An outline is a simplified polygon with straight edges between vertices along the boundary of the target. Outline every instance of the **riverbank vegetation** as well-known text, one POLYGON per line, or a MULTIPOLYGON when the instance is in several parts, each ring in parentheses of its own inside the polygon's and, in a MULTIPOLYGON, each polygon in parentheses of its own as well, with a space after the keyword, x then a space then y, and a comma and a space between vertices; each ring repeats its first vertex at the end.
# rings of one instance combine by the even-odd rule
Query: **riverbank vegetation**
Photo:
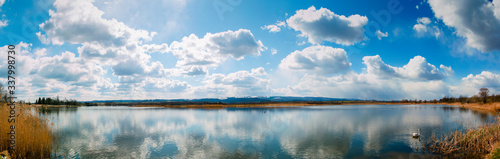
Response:
POLYGON ((391 101, 391 103, 412 103, 416 104, 427 103, 436 103, 434 104, 443 103, 453 103, 468 104, 472 104, 474 103, 479 104, 483 104, 500 102, 500 94, 494 95, 496 94, 489 94, 489 90, 486 88, 481 88, 478 94, 470 97, 464 96, 455 97, 445 96, 444 97, 440 99, 428 100, 416 100, 418 99, 413 100, 405 99, 398 101, 391 101))
POLYGON ((435 138, 431 138, 430 142, 425 146, 425 149, 433 153, 443 155, 443 157, 456 158, 477 158, 492 157, 499 156, 500 150, 498 145, 500 144, 500 124, 498 124, 498 118, 497 122, 492 124, 486 125, 466 131, 461 131, 461 130, 448 133, 444 135, 435 138))
POLYGON ((38 112, 31 112, 31 106, 16 104, 14 122, 9 122, 9 118, 12 121, 10 107, 4 102, 0 102, 0 152, 8 149, 12 145, 9 140, 11 139, 12 133, 15 133, 15 150, 8 152, 12 158, 50 158, 54 138, 55 139, 51 129, 50 120, 40 116, 38 112), (13 124, 14 129, 10 129, 13 124))
POLYGON ((58 97, 54 98, 46 97, 48 98, 42 97, 40 98, 38 98, 35 102, 35 104, 50 105, 71 105, 75 106, 80 104, 76 101, 78 100, 71 99, 67 100, 69 99, 60 100, 60 98, 58 97))
MULTIPOLYGON (((498 116, 495 123, 490 124, 467 130, 459 130, 437 137, 431 139, 423 148, 431 153, 443 155, 444 157, 455 158, 500 158, 500 116, 498 116)), ((457 98, 451 97, 444 97, 438 101, 447 104, 459 105, 461 107, 477 110, 496 113, 500 112, 500 95, 489 95, 489 92, 487 88, 481 88, 478 94, 471 97, 465 97, 461 96, 457 98)))
MULTIPOLYGON (((469 97, 462 96, 456 97, 444 97, 440 99, 430 100, 412 100, 406 99, 394 101, 360 100, 336 101, 306 101, 284 102, 259 102, 233 103, 213 102, 203 101, 199 102, 181 101, 159 102, 128 102, 80 103, 75 100, 45 97, 36 99, 34 104, 39 106, 54 105, 77 106, 91 106, 100 104, 108 106, 118 105, 123 106, 189 108, 216 109, 230 107, 273 107, 300 106, 333 105, 396 104, 436 104, 459 105, 460 107, 496 113, 500 111, 500 95, 490 95, 488 89, 482 88, 477 95, 469 97)), ((460 158, 495 157, 500 156, 500 116, 495 123, 468 130, 462 130, 451 132, 441 136, 431 138, 430 142, 425 143, 424 149, 431 153, 441 155, 452 158, 460 158)), ((11 152, 14 158, 45 158, 50 157, 51 150, 55 139, 50 127, 50 121, 42 117, 39 112, 30 112, 31 108, 26 104, 19 102, 15 112, 19 115, 16 118, 16 150, 11 152)), ((9 145, 9 128, 11 123, 7 122, 10 114, 10 109, 3 100, 0 104, 0 152, 7 149, 9 145)), ((2 99, 7 99, 2 96, 2 99)))

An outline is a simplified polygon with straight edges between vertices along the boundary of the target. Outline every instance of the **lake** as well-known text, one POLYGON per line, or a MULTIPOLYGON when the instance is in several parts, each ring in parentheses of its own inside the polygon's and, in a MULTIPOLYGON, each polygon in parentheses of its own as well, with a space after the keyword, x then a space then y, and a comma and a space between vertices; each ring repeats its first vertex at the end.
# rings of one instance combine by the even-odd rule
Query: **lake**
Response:
POLYGON ((495 121, 495 116, 453 106, 439 105, 340 105, 338 106, 319 106, 272 108, 229 108, 212 110, 198 109, 151 108, 135 107, 73 107, 45 108, 40 111, 53 120, 52 130, 59 136, 55 149, 58 157, 65 158, 367 158, 384 158, 401 157, 406 158, 419 155, 418 147, 429 137, 462 128, 467 129, 495 121), (412 138, 412 134, 421 128, 421 140, 412 138))

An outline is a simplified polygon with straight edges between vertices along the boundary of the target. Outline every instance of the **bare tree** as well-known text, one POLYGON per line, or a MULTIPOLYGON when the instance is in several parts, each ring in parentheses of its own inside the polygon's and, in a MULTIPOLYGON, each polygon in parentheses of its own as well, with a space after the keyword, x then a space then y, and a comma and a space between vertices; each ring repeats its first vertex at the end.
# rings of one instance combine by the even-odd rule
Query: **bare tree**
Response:
POLYGON ((489 90, 486 88, 481 88, 479 94, 479 96, 483 99, 483 103, 486 103, 488 96, 489 90))

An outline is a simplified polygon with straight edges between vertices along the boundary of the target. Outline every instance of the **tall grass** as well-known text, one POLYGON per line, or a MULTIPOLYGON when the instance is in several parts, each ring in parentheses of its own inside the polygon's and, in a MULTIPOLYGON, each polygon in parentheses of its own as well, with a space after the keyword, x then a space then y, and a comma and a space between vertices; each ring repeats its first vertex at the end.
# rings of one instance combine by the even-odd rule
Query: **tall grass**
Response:
POLYGON ((443 155, 444 157, 457 158, 482 158, 493 152, 495 149, 496 145, 500 143, 500 128, 499 119, 497 119, 497 122, 466 131, 462 130, 451 132, 439 137, 435 137, 431 138, 430 142, 425 145, 425 149, 433 153, 443 155))
MULTIPOLYGON (((36 113, 30 112, 30 107, 18 105, 16 103, 16 114, 19 115, 15 117, 15 150, 10 152, 11 158, 49 158, 51 154, 52 143, 54 139, 54 135, 52 133, 49 120, 43 118, 36 113)), ((8 138, 11 136, 6 133, 9 133, 11 129, 10 130, 11 123, 8 122, 10 108, 4 103, 0 105, 0 151, 8 150, 9 145, 8 138)))

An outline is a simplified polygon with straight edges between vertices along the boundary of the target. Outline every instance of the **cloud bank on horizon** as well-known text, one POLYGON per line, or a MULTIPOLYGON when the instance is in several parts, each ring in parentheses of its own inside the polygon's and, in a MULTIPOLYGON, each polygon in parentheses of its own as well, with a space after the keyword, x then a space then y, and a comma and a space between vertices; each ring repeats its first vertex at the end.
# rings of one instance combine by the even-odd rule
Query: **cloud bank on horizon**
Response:
MULTIPOLYGON (((120 99, 157 99, 247 96, 313 96, 385 100, 400 99, 436 99, 444 96, 475 95, 481 87, 488 87, 491 93, 500 94, 500 0, 462 0, 456 1, 434 0, 422 1, 388 0, 383 3, 364 0, 349 2, 335 2, 313 1, 282 5, 285 1, 274 2, 258 1, 186 1, 171 0, 142 2, 127 0, 96 1, 92 0, 56 0, 52 3, 38 2, 28 5, 18 2, 1 0, 0 5, 0 31, 2 35, 0 52, 7 52, 7 45, 16 45, 16 73, 17 96, 21 99, 32 101, 40 96, 70 98, 81 100, 120 99), (274 9, 260 12, 256 6, 274 9), (365 3, 369 8, 359 7, 359 3, 365 3)), ((7 56, 0 56, 0 72, 5 75, 0 80, 5 86, 7 79, 7 56)))

